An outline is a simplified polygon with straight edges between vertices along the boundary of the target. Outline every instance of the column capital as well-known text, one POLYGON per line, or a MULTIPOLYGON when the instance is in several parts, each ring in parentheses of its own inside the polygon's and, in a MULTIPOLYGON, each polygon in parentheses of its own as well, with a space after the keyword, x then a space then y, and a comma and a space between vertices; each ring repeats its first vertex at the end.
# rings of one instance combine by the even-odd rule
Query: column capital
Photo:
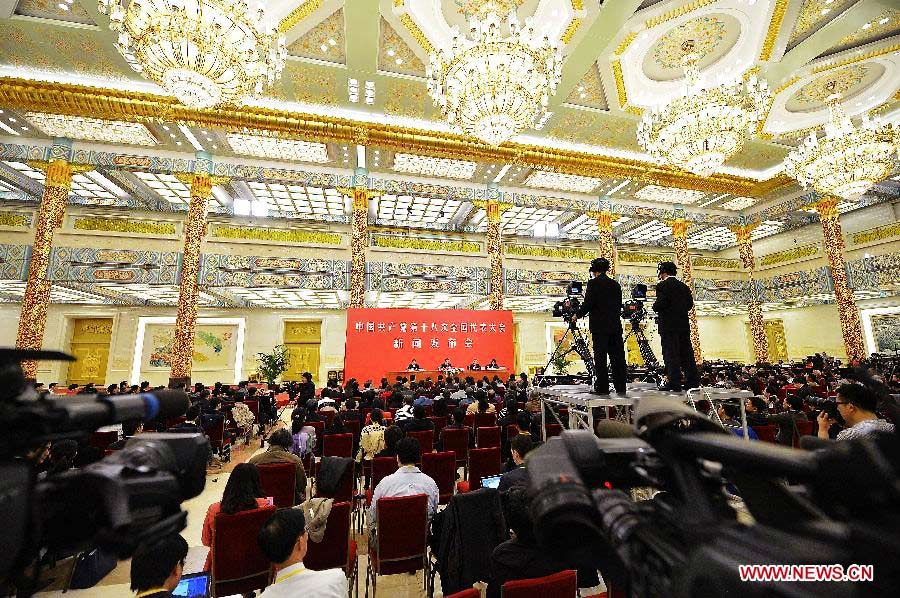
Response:
POLYGON ((840 200, 835 197, 826 197, 814 203, 813 205, 821 220, 834 219, 838 219, 840 214, 837 208, 840 200))
POLYGON ((738 244, 751 242, 751 233, 759 226, 760 222, 758 220, 744 225, 729 225, 728 228, 736 234, 738 244))
POLYGON ((490 223, 496 223, 500 221, 501 214, 507 210, 513 207, 513 204, 499 201, 491 199, 492 200, 473 200, 472 204, 477 207, 486 211, 487 217, 487 221, 490 223))
POLYGON ((666 221, 666 224, 671 228, 673 237, 678 238, 686 238, 689 225, 690 227, 690 222, 683 218, 680 217, 675 219, 666 221))
POLYGON ((367 211, 369 200, 383 195, 383 191, 371 190, 365 187, 358 186, 356 187, 339 187, 335 189, 343 195, 352 199, 352 209, 354 212, 359 211, 367 211))
POLYGON ((588 216, 596 220, 598 227, 599 227, 605 230, 611 230, 613 222, 621 215, 607 210, 602 210, 600 211, 591 211, 587 212, 588 216))
POLYGON ((44 183, 45 187, 59 187, 71 190, 72 176, 93 170, 95 166, 87 164, 75 164, 62 159, 56 159, 54 158, 49 161, 41 160, 28 160, 26 163, 32 168, 43 171, 46 175, 44 183))

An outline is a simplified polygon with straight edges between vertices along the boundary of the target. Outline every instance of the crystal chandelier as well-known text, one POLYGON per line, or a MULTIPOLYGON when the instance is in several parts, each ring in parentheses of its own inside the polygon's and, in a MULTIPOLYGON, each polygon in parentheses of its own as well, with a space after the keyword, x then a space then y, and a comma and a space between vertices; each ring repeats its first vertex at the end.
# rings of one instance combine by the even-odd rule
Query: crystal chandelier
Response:
POLYGON ((709 176, 742 148, 746 136, 753 133, 757 122, 764 116, 772 96, 765 83, 752 76, 746 84, 722 85, 706 88, 701 84, 698 63, 700 57, 694 52, 694 40, 687 40, 682 44, 683 62, 686 76, 686 88, 684 94, 674 99, 664 107, 645 111, 637 130, 637 141, 653 158, 701 176, 709 176))
POLYGON ((284 67, 286 52, 284 38, 265 24, 265 12, 262 1, 251 6, 244 0, 129 0, 99 0, 99 11, 110 16, 110 28, 119 35, 115 46, 133 69, 159 85, 185 105, 194 108, 206 108, 225 103, 240 103, 244 98, 258 94, 279 77, 284 67))
POLYGON ((805 188, 812 186, 819 194, 836 196, 848 200, 856 199, 872 186, 885 178, 892 172, 900 143, 900 130, 892 124, 885 125, 871 119, 864 113, 860 128, 856 127, 840 106, 840 94, 835 93, 836 82, 831 82, 825 87, 832 93, 828 98, 829 120, 825 125, 825 137, 818 139, 814 130, 785 159, 784 170, 805 188))
POLYGON ((531 19, 526 19, 524 27, 520 25, 515 12, 516 1, 487 0, 483 2, 469 2, 474 6, 469 15, 470 31, 464 36, 455 27, 451 47, 432 54, 427 72, 429 94, 448 122, 461 128, 464 132, 495 146, 511 138, 526 128, 540 128, 548 115, 546 107, 560 80, 562 57, 554 43, 537 32, 531 19), (504 35, 501 14, 507 14, 506 25, 510 35, 504 35))

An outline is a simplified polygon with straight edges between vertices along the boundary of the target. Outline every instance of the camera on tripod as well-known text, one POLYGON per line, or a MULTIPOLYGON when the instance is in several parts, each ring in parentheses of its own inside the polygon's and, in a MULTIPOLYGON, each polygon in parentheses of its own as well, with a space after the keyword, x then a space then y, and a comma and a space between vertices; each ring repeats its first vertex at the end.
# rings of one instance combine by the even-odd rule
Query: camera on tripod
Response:
POLYGON ((566 298, 555 303, 553 307, 552 315, 563 319, 567 321, 571 319, 572 316, 576 314, 583 298, 583 283, 579 281, 570 281, 566 286, 566 298))
POLYGON ((52 555, 69 554, 97 546, 121 558, 129 557, 138 545, 183 530, 187 514, 179 508, 182 501, 199 495, 205 486, 209 444, 202 433, 148 433, 129 439, 124 449, 82 468, 40 478, 30 456, 50 443, 65 439, 82 440, 98 428, 132 420, 163 420, 185 414, 189 403, 186 393, 174 390, 115 397, 89 395, 54 398, 50 395, 39 396, 24 377, 20 360, 74 360, 68 355, 53 351, 21 351, 0 348, 0 503, 0 527, 3 531, 0 541, 0 585, 8 580, 16 586, 20 597, 33 593, 33 581, 24 573, 44 551, 52 555))
POLYGON ((646 318, 646 312, 644 307, 647 297, 647 285, 643 284, 636 284, 632 289, 632 299, 628 301, 624 302, 621 317, 634 323, 642 321, 646 318))

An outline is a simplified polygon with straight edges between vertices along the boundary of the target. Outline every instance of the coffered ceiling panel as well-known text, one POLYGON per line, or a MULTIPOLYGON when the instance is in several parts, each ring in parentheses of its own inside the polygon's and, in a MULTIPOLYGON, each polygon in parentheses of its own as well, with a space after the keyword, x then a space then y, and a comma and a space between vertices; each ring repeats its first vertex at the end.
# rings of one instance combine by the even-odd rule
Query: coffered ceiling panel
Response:
POLYGON ((85 25, 95 25, 94 21, 81 4, 81 0, 21 0, 16 4, 15 14, 30 17, 57 20, 69 23, 75 23, 85 25))
POLYGON ((289 55, 340 64, 344 64, 346 60, 345 41, 345 32, 344 13, 343 9, 339 9, 291 44, 288 48, 289 55))

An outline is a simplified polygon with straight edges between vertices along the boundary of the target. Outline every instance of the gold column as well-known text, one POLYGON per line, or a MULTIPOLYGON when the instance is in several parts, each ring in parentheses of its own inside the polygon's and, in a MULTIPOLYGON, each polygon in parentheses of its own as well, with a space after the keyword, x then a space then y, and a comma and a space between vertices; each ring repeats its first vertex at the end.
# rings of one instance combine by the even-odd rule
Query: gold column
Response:
POLYGON ((207 171, 198 171, 191 174, 180 175, 179 179, 190 184, 190 199, 187 218, 184 227, 184 246, 177 312, 172 351, 170 382, 183 382, 188 383, 191 375, 197 312, 197 299, 199 288, 199 269, 201 245, 206 232, 207 218, 207 205, 211 194, 213 183, 212 178, 207 171))
MULTIPOLYGON (((51 283, 47 278, 55 228, 62 226, 73 175, 93 168, 68 162, 69 146, 55 144, 52 154, 64 154, 65 157, 53 158, 48 162, 32 161, 28 165, 45 171, 44 190, 36 222, 25 292, 23 297, 16 342, 17 349, 39 350, 42 346, 48 309, 50 302, 51 283)), ((37 365, 35 361, 22 361, 23 370, 27 378, 35 378, 37 365)))
POLYGON ((612 224, 617 219, 618 215, 605 210, 603 211, 592 211, 587 214, 596 220, 598 235, 598 243, 600 256, 608 259, 610 263, 609 276, 615 276, 617 256, 613 234, 612 224))
POLYGON ((488 200, 477 200, 472 203, 476 206, 485 210, 487 222, 486 229, 487 252, 490 259, 490 283, 489 310, 503 310, 503 265, 501 219, 502 213, 511 207, 511 204, 502 203, 493 198, 488 200))
POLYGON ((825 250, 831 271, 838 308, 839 318, 847 356, 850 361, 864 358, 865 354, 860 317, 852 292, 847 283, 844 253, 845 245, 837 207, 839 199, 831 197, 821 200, 815 204, 822 226, 825 250))
POLYGON ((730 227, 737 236, 737 244, 742 265, 746 272, 749 279, 751 290, 751 296, 748 308, 749 321, 755 356, 756 363, 769 362, 768 345, 764 321, 761 309, 761 305, 756 294, 755 277, 755 257, 753 252, 751 234, 760 222, 756 222, 747 225, 730 227))
POLYGON ((351 237, 350 241, 351 259, 349 290, 349 308, 361 308, 365 306, 366 281, 365 276, 367 258, 366 253, 368 242, 367 236, 368 230, 368 212, 369 200, 380 195, 382 193, 368 190, 364 184, 349 188, 340 188, 339 191, 352 199, 351 226, 351 237))
MULTIPOLYGON (((692 267, 686 239, 689 223, 683 218, 678 218, 668 223, 672 231, 676 263, 683 282, 693 290, 692 267)), ((701 348, 695 308, 692 308, 689 313, 690 336, 695 358, 698 364, 702 362, 701 348)))

